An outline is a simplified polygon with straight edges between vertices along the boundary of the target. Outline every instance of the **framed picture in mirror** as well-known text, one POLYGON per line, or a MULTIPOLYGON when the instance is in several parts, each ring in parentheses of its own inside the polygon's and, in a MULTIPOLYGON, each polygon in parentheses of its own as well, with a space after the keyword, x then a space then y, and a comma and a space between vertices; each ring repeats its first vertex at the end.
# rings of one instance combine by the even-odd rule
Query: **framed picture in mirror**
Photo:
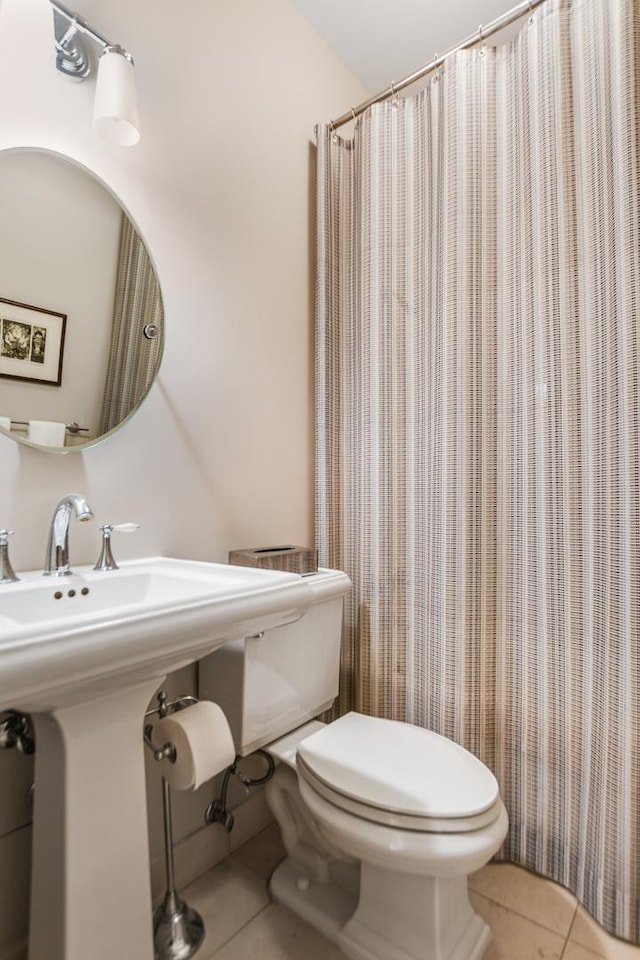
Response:
POLYGON ((0 297, 0 377, 57 386, 61 386, 66 320, 66 314, 0 297))

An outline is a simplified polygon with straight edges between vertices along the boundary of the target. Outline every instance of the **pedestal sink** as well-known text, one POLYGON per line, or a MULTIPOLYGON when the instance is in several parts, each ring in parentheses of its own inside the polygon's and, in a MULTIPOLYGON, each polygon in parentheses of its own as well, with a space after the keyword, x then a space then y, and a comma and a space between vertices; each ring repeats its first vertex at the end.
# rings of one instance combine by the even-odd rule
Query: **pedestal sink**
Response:
POLYGON ((29 960, 152 960, 153 954, 142 727, 144 710, 166 674, 198 659, 230 640, 298 619, 310 604, 310 591, 303 579, 293 574, 166 558, 151 558, 122 564, 119 570, 104 573, 82 568, 67 578, 44 578, 38 574, 24 574, 18 583, 0 586, 0 709, 12 708, 32 714, 36 733, 36 778, 29 960))

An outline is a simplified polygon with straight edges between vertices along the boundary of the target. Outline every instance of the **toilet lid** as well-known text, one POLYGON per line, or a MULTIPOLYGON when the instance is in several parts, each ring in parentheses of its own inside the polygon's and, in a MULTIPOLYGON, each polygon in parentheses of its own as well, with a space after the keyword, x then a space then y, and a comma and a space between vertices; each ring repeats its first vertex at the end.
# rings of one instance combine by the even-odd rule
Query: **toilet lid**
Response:
POLYGON ((483 763, 461 746, 433 732, 405 723, 349 713, 301 742, 297 751, 303 765, 317 780, 331 791, 368 807, 426 820, 467 820, 491 810, 491 820, 500 797, 496 778, 483 763))

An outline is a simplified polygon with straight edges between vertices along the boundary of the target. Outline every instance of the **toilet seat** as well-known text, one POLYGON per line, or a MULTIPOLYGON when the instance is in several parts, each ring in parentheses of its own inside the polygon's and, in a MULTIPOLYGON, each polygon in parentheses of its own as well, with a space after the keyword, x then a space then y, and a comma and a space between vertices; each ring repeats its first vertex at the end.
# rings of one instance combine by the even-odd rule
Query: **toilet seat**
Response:
POLYGON ((335 807, 365 820, 410 831, 436 833, 463 833, 481 829, 497 819, 502 808, 497 781, 491 772, 475 757, 461 746, 433 732, 405 723, 349 713, 298 743, 297 766, 299 775, 309 787, 335 807))
POLYGON ((323 837, 337 849, 364 864, 371 864, 409 874, 450 877, 470 874, 485 865, 499 848, 507 832, 508 820, 503 803, 499 801, 495 820, 483 828, 465 832, 440 832, 408 830, 372 821, 352 814, 327 801, 306 782, 303 777, 298 777, 297 782, 303 804, 323 837))

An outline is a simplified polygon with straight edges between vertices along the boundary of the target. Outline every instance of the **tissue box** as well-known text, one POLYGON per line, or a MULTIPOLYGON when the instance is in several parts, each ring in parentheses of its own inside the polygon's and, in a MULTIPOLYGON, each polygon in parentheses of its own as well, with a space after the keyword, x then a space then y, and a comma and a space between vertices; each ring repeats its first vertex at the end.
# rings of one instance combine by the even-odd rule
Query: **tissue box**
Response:
POLYGON ((229 551, 229 563, 242 566, 249 566, 294 573, 302 575, 308 575, 317 572, 317 551, 308 547, 289 545, 275 546, 234 550, 229 551))

